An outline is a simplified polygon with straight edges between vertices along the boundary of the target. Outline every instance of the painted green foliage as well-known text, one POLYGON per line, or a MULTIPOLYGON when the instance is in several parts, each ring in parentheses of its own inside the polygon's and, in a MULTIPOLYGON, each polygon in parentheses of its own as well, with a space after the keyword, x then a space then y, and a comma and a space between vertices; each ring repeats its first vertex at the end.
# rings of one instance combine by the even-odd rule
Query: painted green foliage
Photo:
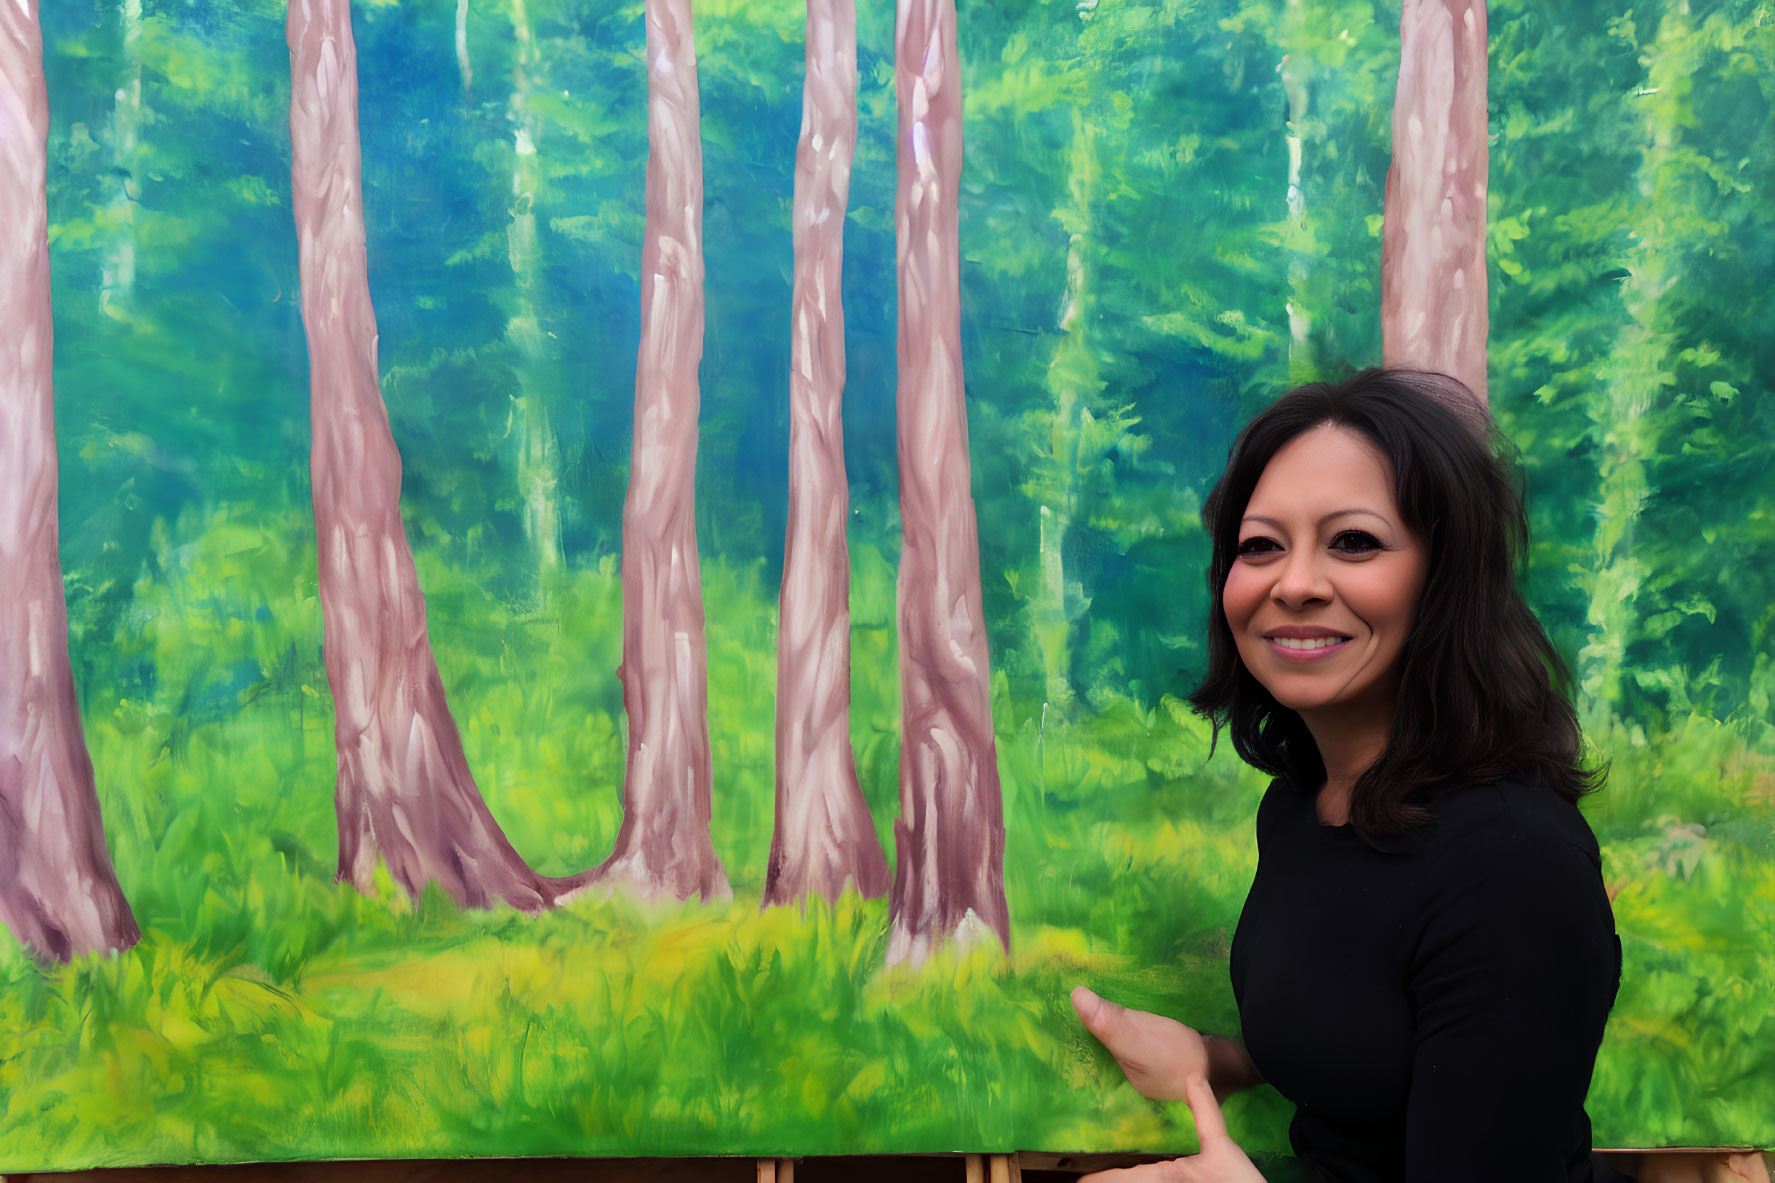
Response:
MULTIPOLYGON (((0 1168, 343 1155, 1188 1148, 1188 1119, 1136 1097, 1071 1021, 1063 995, 1075 983, 1219 1030, 1235 1025, 1225 947, 1254 864, 1249 822, 1261 787, 1180 706, 1200 667, 1205 555, 1197 508, 1240 419, 1293 381, 1378 360, 1379 236, 1399 15, 1389 2, 1110 0, 964 4, 963 338, 1002 781, 1014 957, 939 958, 918 975, 879 976, 885 904, 755 913, 771 831, 774 614, 786 498, 790 192, 801 88, 801 6, 786 0, 698 4, 709 282, 698 500, 709 638, 715 844, 736 889, 732 905, 642 911, 593 899, 537 920, 332 884, 331 737, 308 506, 306 380, 288 199, 288 63, 278 2, 143 3, 134 31, 110 0, 46 5, 63 543, 75 669, 115 864, 146 937, 127 957, 46 971, 0 940, 0 1168), (120 115, 118 88, 140 76, 140 111, 120 115)), ((1526 588, 1584 687, 1583 713, 1612 785, 1590 803, 1626 953, 1626 974, 1589 1103, 1600 1145, 1775 1142, 1775 1102, 1775 658, 1775 306, 1775 23, 1766 0, 1549 5, 1492 5, 1492 402, 1524 461, 1536 537, 1526 588)), ((557 875, 601 858, 621 821, 618 546, 633 387, 646 121, 639 3, 471 2, 464 89, 451 4, 359 5, 368 242, 388 408, 405 465, 403 504, 448 694, 487 803, 532 867, 557 875)), ((860 129, 846 239, 847 462, 852 484, 853 734, 862 786, 885 839, 896 807, 892 7, 859 4, 860 129)), ((1285 1147, 1286 1105, 1262 1089, 1228 1108, 1233 1131, 1260 1152, 1285 1147)))
POLYGON ((1627 962, 1614 1031, 1639 1033, 1598 1065, 1597 1089, 1620 1092, 1623 1124, 1659 1142, 1683 1139, 1688 1114, 1775 1107, 1775 1073, 1757 1049, 1775 1029, 1763 1000, 1770 986, 1741 968, 1769 946, 1769 751, 1771 464, 1775 419, 1768 404, 1770 296, 1756 277, 1775 265, 1775 230, 1768 212, 1769 161, 1752 146, 1770 140, 1775 40, 1766 4, 1630 7, 1572 34, 1607 89, 1548 74, 1553 44, 1545 13, 1525 5, 1493 23, 1494 91, 1502 91, 1493 169, 1494 383, 1515 397, 1498 408, 1528 467, 1537 538, 1528 586, 1579 678, 1589 738, 1616 763, 1612 785, 1590 812, 1607 852, 1627 962))

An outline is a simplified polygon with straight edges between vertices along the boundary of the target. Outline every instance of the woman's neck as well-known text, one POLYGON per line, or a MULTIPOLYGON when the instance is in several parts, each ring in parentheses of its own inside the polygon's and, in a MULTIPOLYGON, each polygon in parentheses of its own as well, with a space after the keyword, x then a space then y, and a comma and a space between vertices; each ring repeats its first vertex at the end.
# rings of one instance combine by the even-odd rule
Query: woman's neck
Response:
POLYGON ((1330 716, 1325 712, 1302 712, 1302 718, 1313 737, 1326 773, 1326 779, 1317 796, 1317 809, 1321 825, 1340 826, 1348 823, 1351 794, 1356 783, 1385 750, 1391 726, 1392 709, 1390 701, 1385 711, 1339 711, 1330 716))

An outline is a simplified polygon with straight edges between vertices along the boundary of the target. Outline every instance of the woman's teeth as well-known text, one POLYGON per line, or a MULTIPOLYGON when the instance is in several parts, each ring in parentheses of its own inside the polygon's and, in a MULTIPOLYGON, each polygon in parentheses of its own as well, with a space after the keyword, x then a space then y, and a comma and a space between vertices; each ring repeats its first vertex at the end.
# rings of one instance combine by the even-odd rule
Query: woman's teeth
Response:
POLYGON ((1344 642, 1350 638, 1338 636, 1302 639, 1276 637, 1268 638, 1282 647, 1297 650, 1309 650, 1320 649, 1344 642))

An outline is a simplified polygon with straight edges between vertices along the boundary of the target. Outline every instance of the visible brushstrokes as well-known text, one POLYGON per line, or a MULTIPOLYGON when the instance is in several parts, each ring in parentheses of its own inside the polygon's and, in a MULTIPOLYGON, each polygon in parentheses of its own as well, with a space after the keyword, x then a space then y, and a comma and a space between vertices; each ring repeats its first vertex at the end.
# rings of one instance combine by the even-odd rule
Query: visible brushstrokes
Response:
POLYGON ((707 659, 694 507, 699 381, 704 327, 702 229, 703 188, 699 99, 690 0, 648 0, 645 7, 649 146, 641 275, 641 322, 630 473, 624 508, 622 564, 623 646, 620 674, 628 720, 628 753, 623 795, 624 817, 613 853, 596 871, 598 880, 624 884, 642 896, 729 896, 728 879, 710 839, 712 764, 707 725, 707 659))
POLYGON ((896 214, 899 301, 897 410, 902 548, 897 587, 902 736, 899 780, 902 815, 896 822, 897 865, 892 892, 888 962, 919 964, 942 940, 992 935, 1009 948, 1009 923, 1003 883, 1004 828, 989 691, 989 672, 974 504, 972 500, 960 333, 958 197, 962 157, 962 101, 954 0, 898 0, 894 67, 899 120, 896 214))
POLYGON ((401 464, 378 385, 377 331, 368 283, 357 111, 357 71, 349 0, 290 0, 287 29, 291 58, 292 197, 298 234, 302 316, 308 339, 313 440, 311 455, 312 496, 318 539, 325 664, 336 712, 338 877, 368 891, 379 854, 396 882, 415 898, 431 880, 464 906, 485 907, 501 900, 529 912, 544 909, 575 882, 539 876, 515 852, 484 803, 469 770, 427 634, 425 603, 399 511, 401 464))
POLYGON ((859 785, 849 731, 850 691, 848 500, 841 413, 845 373, 844 323, 841 296, 843 241, 850 173, 857 135, 855 0, 808 0, 806 8, 805 77, 793 206, 794 280, 791 310, 791 427, 788 520, 780 601, 775 741, 776 773, 775 821, 763 904, 781 904, 815 893, 833 901, 851 882, 865 898, 885 895, 889 882, 886 861, 859 785))
POLYGON ((109 858, 68 652, 68 619, 60 559, 52 369, 53 334, 46 192, 48 101, 36 0, 0 2, 0 253, 0 922, 38 956, 64 961, 85 953, 129 949, 140 935, 109 858))
POLYGON ((1393 122, 1393 158, 1387 181, 1382 263, 1383 359, 1386 365, 1445 373, 1460 380, 1483 401, 1486 397, 1487 281, 1485 237, 1489 152, 1487 134, 1487 26, 1484 0, 1405 0, 1401 21, 1402 52, 1393 122))

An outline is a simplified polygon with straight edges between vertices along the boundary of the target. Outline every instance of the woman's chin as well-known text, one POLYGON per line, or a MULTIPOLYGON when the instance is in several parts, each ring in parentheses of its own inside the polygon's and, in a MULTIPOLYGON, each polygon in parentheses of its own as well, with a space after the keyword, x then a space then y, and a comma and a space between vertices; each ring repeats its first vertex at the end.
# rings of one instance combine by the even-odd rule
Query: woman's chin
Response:
POLYGON ((1330 696, 1289 696, 1275 695, 1272 691, 1272 696, 1281 705, 1304 717, 1325 711, 1335 707, 1335 703, 1330 696))

